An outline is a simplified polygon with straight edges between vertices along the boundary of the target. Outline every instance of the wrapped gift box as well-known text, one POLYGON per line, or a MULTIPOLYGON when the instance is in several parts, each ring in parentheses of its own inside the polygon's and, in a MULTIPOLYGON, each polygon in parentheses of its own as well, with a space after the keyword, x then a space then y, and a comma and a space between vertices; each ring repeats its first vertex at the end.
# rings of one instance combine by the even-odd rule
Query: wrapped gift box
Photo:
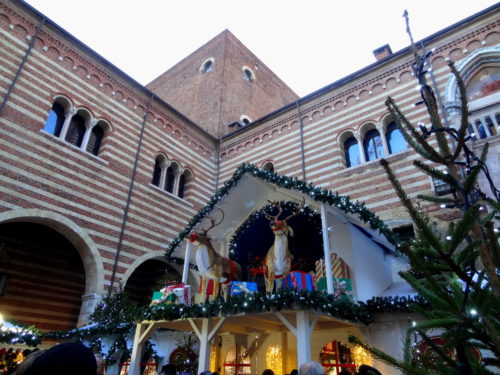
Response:
POLYGON ((315 281, 315 277, 310 273, 299 271, 293 271, 288 274, 283 283, 283 287, 294 288, 298 290, 307 290, 311 291, 316 289, 315 281))
POLYGON ((178 286, 172 290, 172 296, 173 294, 176 298, 176 302, 177 304, 181 304, 190 305, 191 303, 191 298, 192 294, 191 285, 186 285, 182 284, 182 286, 178 286))
POLYGON ((157 305, 165 303, 175 303, 177 299, 176 295, 170 292, 165 293, 165 289, 160 290, 162 291, 154 291, 153 294, 151 305, 157 305))
MULTIPOLYGON (((345 261, 335 253, 331 253, 330 258, 332 269, 332 277, 337 278, 347 278, 347 279, 351 277, 349 267, 345 261)), ((326 277, 326 271, 325 260, 326 259, 322 258, 315 262, 316 274, 316 280, 320 280, 321 278, 326 277)))
POLYGON ((250 293, 254 293, 258 291, 257 283, 253 282, 233 281, 229 284, 228 295, 238 295, 250 293))
POLYGON ((153 294, 152 300, 151 304, 154 305, 162 303, 162 292, 160 291, 154 291, 153 294))
POLYGON ((180 283, 181 284, 171 285, 164 288, 159 291, 153 291, 152 305, 156 305, 165 303, 169 304, 180 303, 187 305, 191 303, 191 286, 180 283))
MULTIPOLYGON (((338 297, 342 296, 346 296, 352 299, 352 286, 351 279, 347 278, 333 278, 334 295, 338 297)), ((321 277, 323 278, 318 279, 316 283, 316 289, 319 291, 327 292, 327 285, 326 281, 327 281, 326 277, 321 277)))

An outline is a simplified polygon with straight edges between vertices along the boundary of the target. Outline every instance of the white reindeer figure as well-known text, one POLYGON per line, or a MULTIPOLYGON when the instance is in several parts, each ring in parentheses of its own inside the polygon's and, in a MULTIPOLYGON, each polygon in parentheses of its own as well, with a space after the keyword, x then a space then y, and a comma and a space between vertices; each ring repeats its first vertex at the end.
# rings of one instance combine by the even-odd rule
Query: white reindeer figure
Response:
POLYGON ((209 279, 214 280, 214 298, 218 298, 221 287, 223 292, 224 298, 227 298, 227 286, 229 282, 242 280, 242 270, 239 264, 227 258, 223 257, 216 252, 208 235, 208 231, 222 222, 224 218, 224 214, 222 210, 222 218, 218 223, 212 216, 205 216, 211 223, 207 229, 202 229, 189 235, 188 240, 197 246, 196 259, 197 266, 201 276, 201 294, 202 298, 206 298, 209 279))
POLYGON ((275 283, 277 288, 281 288, 283 279, 287 276, 291 268, 291 254, 288 248, 288 237, 289 235, 293 237, 294 233, 292 228, 288 226, 287 221, 293 217, 297 216, 305 205, 305 198, 302 203, 297 208, 295 212, 282 220, 277 220, 284 210, 280 202, 267 201, 278 208, 278 214, 274 216, 264 214, 266 218, 270 221, 270 227, 275 237, 273 245, 267 253, 265 260, 265 281, 267 293, 272 293, 275 283))

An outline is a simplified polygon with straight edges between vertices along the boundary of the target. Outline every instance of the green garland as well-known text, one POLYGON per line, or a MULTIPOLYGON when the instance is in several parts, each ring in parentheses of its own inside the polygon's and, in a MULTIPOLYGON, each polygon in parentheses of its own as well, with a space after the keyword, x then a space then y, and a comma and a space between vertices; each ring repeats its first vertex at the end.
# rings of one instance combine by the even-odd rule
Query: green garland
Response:
MULTIPOLYGON (((369 224, 371 228, 378 231, 387 238, 388 241, 397 247, 401 246, 395 233, 387 227, 383 221, 366 207, 364 203, 354 202, 350 200, 348 196, 341 196, 328 190, 324 190, 311 184, 300 180, 294 177, 283 176, 270 171, 262 170, 249 163, 245 163, 238 167, 232 177, 226 181, 223 185, 200 211, 195 215, 184 229, 179 233, 177 238, 172 241, 166 250, 166 257, 167 261, 179 264, 183 264, 184 260, 172 256, 173 252, 203 218, 210 213, 215 206, 239 181, 246 173, 250 173, 254 176, 282 188, 298 190, 318 202, 325 203, 329 205, 334 206, 346 213, 356 214, 361 221, 369 224)), ((197 267, 191 264, 189 267, 194 269, 197 267)))
MULTIPOLYGON (((244 234, 247 229, 252 226, 252 224, 256 223, 258 219, 264 215, 264 213, 268 213, 273 210, 274 206, 271 204, 265 206, 259 210, 254 212, 237 228, 232 237, 229 243, 229 257, 234 256, 239 242, 240 237, 244 234)), ((298 203, 291 202, 287 201, 287 202, 282 201, 281 204, 284 209, 289 211, 293 211, 297 209, 298 203)), ((312 217, 319 216, 320 214, 306 206, 302 210, 303 214, 312 217)), ((319 228, 320 234, 321 232, 321 228, 319 228)))
POLYGON ((14 320, 9 320, 5 322, 7 322, 17 327, 16 328, 8 329, 0 328, 0 343, 12 344, 13 345, 20 344, 24 344, 28 346, 35 347, 39 345, 41 341, 41 335, 40 331, 33 326, 28 326, 22 323, 20 323, 14 320))
POLYGON ((347 299, 339 298, 316 291, 288 289, 283 289, 275 294, 269 295, 263 293, 229 296, 227 300, 219 299, 208 303, 188 305, 181 305, 168 304, 153 306, 145 310, 141 320, 172 320, 192 318, 204 318, 251 313, 258 313, 294 309, 310 309, 329 314, 334 317, 353 322, 360 322, 367 325, 373 322, 373 314, 383 312, 411 312, 411 304, 428 307, 424 300, 418 297, 388 297, 372 299, 366 302, 354 303, 347 299))
MULTIPOLYGON (((52 331, 41 335, 35 328, 29 326, 29 331, 11 332, 6 336, 6 332, 0 332, 0 343, 21 343, 32 346, 36 346, 44 339, 72 339, 81 342, 85 340, 98 345, 97 340, 107 335, 119 335, 103 358, 108 362, 117 350, 131 351, 127 348, 125 337, 135 329, 135 322, 145 320, 170 320, 213 317, 246 313, 255 313, 293 309, 312 309, 344 320, 369 324, 373 322, 373 315, 377 313, 391 312, 400 313, 410 313, 414 311, 411 305, 415 305, 427 309, 431 308, 422 297, 377 297, 365 302, 354 303, 347 299, 335 299, 333 296, 316 291, 283 289, 272 295, 261 293, 233 296, 229 296, 227 300, 219 299, 205 304, 182 305, 168 304, 152 306, 134 310, 133 322, 117 322, 107 325, 96 324, 95 326, 85 327, 62 331, 52 331)), ((114 307, 107 311, 115 311, 114 307)))

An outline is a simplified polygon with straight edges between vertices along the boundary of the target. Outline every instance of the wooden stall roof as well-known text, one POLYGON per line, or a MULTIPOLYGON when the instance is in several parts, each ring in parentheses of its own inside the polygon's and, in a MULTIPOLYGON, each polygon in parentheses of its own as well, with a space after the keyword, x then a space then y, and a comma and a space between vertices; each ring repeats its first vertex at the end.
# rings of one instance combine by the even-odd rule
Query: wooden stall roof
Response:
MULTIPOLYGON (((219 333, 246 334, 255 333, 288 331, 286 325, 282 322, 274 311, 271 312, 248 314, 242 314, 227 316, 219 329, 219 333)), ((327 329, 351 327, 356 324, 345 321, 317 312, 313 312, 318 315, 318 319, 313 331, 318 331, 327 329)), ((194 331, 188 319, 180 319, 171 321, 164 320, 152 321, 142 321, 143 324, 154 324, 154 329, 164 328, 181 331, 194 331)), ((294 326, 297 326, 296 319, 296 310, 283 310, 279 312, 294 326)), ((218 323, 221 317, 214 317, 210 320, 215 324, 218 323)), ((195 323, 204 318, 191 318, 195 323)))

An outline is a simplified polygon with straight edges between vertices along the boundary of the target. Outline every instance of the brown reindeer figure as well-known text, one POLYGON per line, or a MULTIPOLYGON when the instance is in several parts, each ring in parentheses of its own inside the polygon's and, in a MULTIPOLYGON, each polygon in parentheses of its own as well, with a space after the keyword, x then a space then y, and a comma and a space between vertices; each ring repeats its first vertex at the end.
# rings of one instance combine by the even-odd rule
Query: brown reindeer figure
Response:
POLYGON ((190 234, 188 240, 197 246, 196 257, 196 261, 198 269, 201 275, 201 292, 202 298, 206 298, 207 294, 208 280, 214 280, 214 298, 218 297, 222 288, 224 298, 227 298, 227 287, 229 282, 242 280, 242 269, 239 264, 231 260, 220 255, 216 252, 208 235, 208 231, 222 222, 224 218, 224 214, 221 209, 222 214, 222 218, 218 223, 212 216, 205 216, 211 223, 209 227, 190 234))
POLYGON ((267 201, 278 208, 278 214, 274 216, 264 214, 266 218, 270 221, 270 227, 275 237, 273 245, 267 253, 265 260, 265 281, 267 293, 272 293, 275 283, 277 288, 281 288, 283 279, 287 276, 291 268, 291 254, 288 248, 288 235, 293 237, 294 233, 292 228, 288 226, 287 221, 293 217, 297 216, 305 205, 305 198, 294 212, 283 220, 278 220, 283 211, 283 208, 280 202, 267 201))

